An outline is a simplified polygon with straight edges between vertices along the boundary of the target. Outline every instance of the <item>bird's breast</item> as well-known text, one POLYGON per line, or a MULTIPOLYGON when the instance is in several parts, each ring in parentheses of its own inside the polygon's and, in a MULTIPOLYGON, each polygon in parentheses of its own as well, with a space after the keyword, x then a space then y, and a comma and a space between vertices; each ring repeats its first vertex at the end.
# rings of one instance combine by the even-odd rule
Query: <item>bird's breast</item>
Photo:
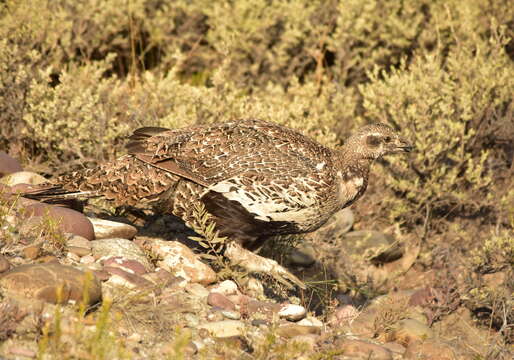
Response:
POLYGON ((341 204, 341 208, 351 205, 355 201, 363 194, 366 188, 367 184, 366 179, 362 176, 355 175, 357 176, 350 177, 346 179, 341 178, 338 188, 338 193, 339 203, 341 204))

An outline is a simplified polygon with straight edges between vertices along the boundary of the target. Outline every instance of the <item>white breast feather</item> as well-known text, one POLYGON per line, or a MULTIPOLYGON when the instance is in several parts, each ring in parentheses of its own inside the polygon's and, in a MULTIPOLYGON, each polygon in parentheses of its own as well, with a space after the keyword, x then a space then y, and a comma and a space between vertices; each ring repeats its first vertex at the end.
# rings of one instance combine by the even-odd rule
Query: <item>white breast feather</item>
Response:
POLYGON ((364 179, 361 177, 353 177, 350 181, 346 182, 341 181, 339 185, 339 195, 342 203, 353 200, 360 190, 364 183, 364 179))

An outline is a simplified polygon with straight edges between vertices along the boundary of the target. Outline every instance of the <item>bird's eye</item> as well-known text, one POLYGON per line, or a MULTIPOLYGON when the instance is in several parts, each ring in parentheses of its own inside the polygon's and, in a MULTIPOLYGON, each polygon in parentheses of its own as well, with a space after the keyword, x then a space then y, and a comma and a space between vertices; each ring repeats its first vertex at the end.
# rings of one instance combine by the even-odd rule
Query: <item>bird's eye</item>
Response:
POLYGON ((390 143, 392 140, 393 139, 389 136, 386 136, 388 137, 384 137, 386 138, 384 139, 386 143, 390 143))

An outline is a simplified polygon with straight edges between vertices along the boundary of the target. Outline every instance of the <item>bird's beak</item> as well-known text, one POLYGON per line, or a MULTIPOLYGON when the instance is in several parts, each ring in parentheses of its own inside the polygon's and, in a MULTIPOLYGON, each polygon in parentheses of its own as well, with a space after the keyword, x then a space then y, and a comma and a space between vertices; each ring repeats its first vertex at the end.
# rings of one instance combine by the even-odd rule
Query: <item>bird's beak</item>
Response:
POLYGON ((396 148, 398 152, 411 152, 413 149, 414 151, 414 146, 408 141, 402 138, 399 138, 396 145, 396 148))

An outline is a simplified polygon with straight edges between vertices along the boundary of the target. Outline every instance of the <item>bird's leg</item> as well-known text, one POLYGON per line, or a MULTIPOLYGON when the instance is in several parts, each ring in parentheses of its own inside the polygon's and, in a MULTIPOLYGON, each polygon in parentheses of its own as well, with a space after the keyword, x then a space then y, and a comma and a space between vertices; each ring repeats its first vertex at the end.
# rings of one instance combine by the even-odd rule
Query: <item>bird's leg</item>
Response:
POLYGON ((275 278, 275 279, 289 288, 292 288, 291 282, 293 283, 302 289, 306 289, 305 284, 294 275, 280 265, 274 260, 262 257, 244 248, 236 242, 232 241, 227 244, 224 255, 230 260, 231 264, 240 266, 251 272, 268 274, 275 278))

